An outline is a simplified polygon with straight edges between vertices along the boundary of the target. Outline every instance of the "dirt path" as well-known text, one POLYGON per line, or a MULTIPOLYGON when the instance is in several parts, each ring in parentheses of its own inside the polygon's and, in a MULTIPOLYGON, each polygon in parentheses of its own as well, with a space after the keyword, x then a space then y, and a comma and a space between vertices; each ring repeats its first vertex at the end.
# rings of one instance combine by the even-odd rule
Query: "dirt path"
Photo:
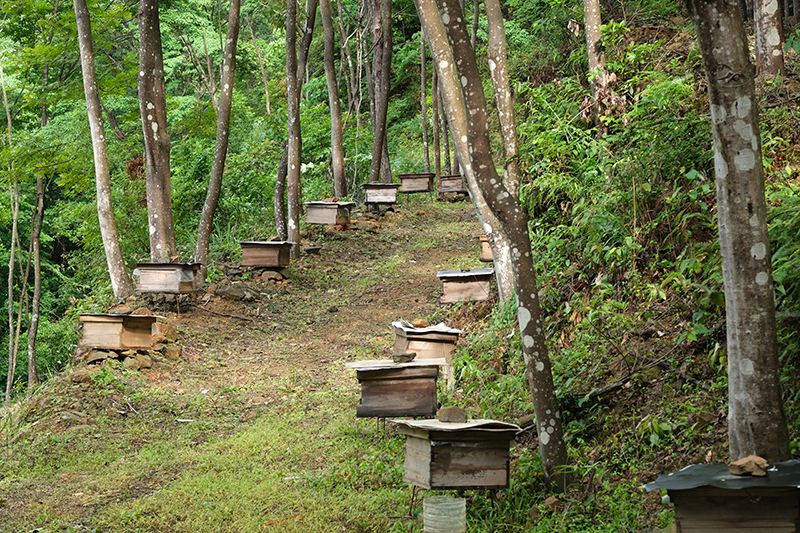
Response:
POLYGON ((482 232, 470 203, 440 203, 412 197, 394 211, 374 220, 359 212, 352 218, 369 222, 367 229, 333 231, 329 228, 311 227, 305 245, 321 246, 319 254, 305 254, 290 266, 290 282, 282 287, 247 274, 219 278, 216 290, 171 303, 146 297, 135 302, 168 317, 177 330, 183 354, 176 362, 157 356, 151 369, 132 373, 113 367, 76 367, 50 382, 33 402, 19 406, 14 422, 0 429, 6 461, 0 468, 0 524, 16 524, 0 531, 17 531, 37 525, 39 531, 63 531, 62 524, 92 524, 108 520, 108 508, 136 503, 143 495, 151 496, 177 482, 196 459, 158 459, 155 465, 144 460, 155 446, 168 446, 180 451, 221 442, 263 419, 285 413, 292 417, 298 401, 309 402, 308 395, 318 391, 336 391, 339 411, 332 416, 351 416, 358 396, 356 379, 343 367, 346 360, 388 358, 395 339, 390 327, 392 320, 426 318, 436 321, 445 319, 446 308, 436 302, 442 290, 436 275, 438 270, 481 267, 476 236, 482 232), (245 301, 220 297, 221 288, 233 285, 246 288, 252 297, 245 301))

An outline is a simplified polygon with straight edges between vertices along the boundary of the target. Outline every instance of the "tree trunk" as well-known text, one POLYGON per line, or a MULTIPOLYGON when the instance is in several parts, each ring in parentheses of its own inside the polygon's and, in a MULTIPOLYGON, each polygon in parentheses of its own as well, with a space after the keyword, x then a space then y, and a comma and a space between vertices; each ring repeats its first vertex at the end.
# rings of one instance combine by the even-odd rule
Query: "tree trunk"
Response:
POLYGON ((346 181, 343 140, 343 130, 341 114, 339 90, 335 68, 335 36, 331 10, 330 0, 320 0, 320 9, 324 32, 325 47, 324 52, 324 62, 331 117, 331 165, 333 176, 333 184, 334 196, 342 197, 347 195, 347 185, 346 181))
POLYGON ((391 0, 373 0, 373 21, 372 25, 373 41, 373 69, 375 112, 374 110, 372 160, 369 179, 369 183, 378 183, 385 174, 382 161, 384 154, 384 144, 386 140, 386 132, 391 63, 392 44, 391 25, 391 0))
POLYGON ((456 16, 460 8, 457 0, 443 0, 441 15, 434 0, 416 0, 415 4, 434 56, 434 63, 439 71, 441 89, 455 138, 468 140, 455 145, 463 168, 471 167, 477 184, 484 193, 488 206, 508 235, 512 248, 518 319, 532 400, 534 405, 542 463, 547 481, 557 489, 564 490, 567 482, 566 475, 557 470, 567 462, 559 405, 556 400, 540 311, 535 273, 528 232, 528 213, 506 189, 496 171, 492 160, 487 127, 485 98, 474 52, 470 46, 464 18, 456 16))
POLYGON ((110 170, 102 116, 102 109, 97 86, 89 12, 85 0, 74 0, 74 5, 81 56, 84 89, 93 147, 96 179, 96 190, 99 224, 114 296, 118 299, 125 298, 134 293, 130 278, 127 272, 121 248, 111 200, 110 170))
POLYGON ((783 42, 781 7, 778 0, 754 0, 754 14, 755 28, 754 32, 755 42, 756 71, 757 75, 764 75, 774 77, 784 75, 783 42))
POLYGON ((439 107, 438 70, 435 64, 432 72, 431 83, 432 105, 432 124, 434 152, 434 170, 436 183, 437 195, 439 199, 443 198, 441 190, 441 151, 439 131, 439 107))
POLYGON ((475 49, 477 38, 477 33, 479 25, 479 16, 480 10, 479 8, 480 4, 480 0, 473 0, 473 19, 471 39, 471 44, 474 50, 475 49))
POLYGON ((789 436, 782 404, 776 330, 771 259, 768 232, 760 132, 754 85, 754 69, 749 60, 747 41, 738 6, 723 0, 692 0, 693 19, 707 76, 715 157, 718 222, 726 305, 729 396, 728 429, 731 459, 736 460, 753 453, 773 462, 789 459, 789 436))
POLYGON ((27 397, 31 398, 38 384, 38 377, 36 359, 36 344, 40 315, 41 288, 42 284, 40 249, 40 237, 43 225, 44 209, 44 181, 40 172, 36 177, 37 183, 37 192, 36 196, 37 202, 35 213, 35 220, 31 237, 31 247, 33 256, 34 278, 34 290, 32 299, 31 318, 28 329, 28 337, 27 348, 28 360, 27 397))
POLYGON ((288 144, 284 142, 283 149, 283 154, 278 167, 273 199, 275 218, 276 232, 280 239, 286 241, 288 237, 286 200, 286 188, 288 169, 288 144))
POLYGON ((605 60, 602 50, 601 17, 599 0, 583 0, 585 29, 589 69, 591 78, 592 102, 592 118, 600 136, 606 134, 606 129, 601 120, 603 113, 603 98, 609 90, 609 76, 605 66, 605 60))
POLYGON ((501 135, 504 153, 504 183, 510 194, 518 198, 519 194, 520 172, 518 161, 518 140, 516 124, 509 80, 507 62, 507 43, 501 8, 498 0, 485 0, 484 3, 487 16, 489 65, 501 130, 501 135))
MULTIPOLYGON (((287 143, 287 165, 288 229, 287 234, 288 240, 296 243, 300 242, 299 228, 300 212, 300 194, 301 136, 299 102, 301 90, 299 80, 297 55, 296 22, 296 0, 287 0, 286 43, 287 93, 288 134, 287 143)), ((293 247, 291 255, 295 259, 299 254, 299 244, 293 247)))
MULTIPOLYGON (((14 254, 16 241, 14 237, 17 233, 18 218, 19 210, 19 193, 17 183, 9 184, 12 219, 11 242, 9 254, 7 293, 7 299, 9 334, 8 370, 4 404, 7 409, 9 407, 16 368, 17 356, 15 342, 14 300, 14 293, 13 289, 15 264, 14 263, 15 258, 14 254)), ((8 110, 8 104, 6 99, 6 107, 9 120, 9 133, 10 131, 10 113, 8 110)), ((4 98, 6 97, 5 85, 3 88, 4 98)))
POLYGON ((266 111, 267 115, 271 115, 268 79, 264 66, 263 55, 258 44, 248 16, 245 14, 245 18, 254 47, 257 55, 260 71, 264 86, 266 105, 266 111))
POLYGON ((421 117, 422 135, 424 155, 424 170, 426 173, 430 172, 430 159, 428 135, 427 97, 427 88, 426 71, 427 67, 426 48, 424 32, 420 29, 420 46, 421 68, 420 72, 421 82, 421 117))
POLYGON ((176 249, 171 204, 170 141, 167 131, 165 79, 158 7, 159 0, 141 0, 138 13, 139 27, 139 67, 138 86, 140 110, 143 125, 146 174, 146 186, 151 254, 151 260, 155 262, 169 262, 176 253, 176 249))
MULTIPOLYGON (((444 175, 453 175, 450 154, 450 135, 447 123, 447 113, 442 112, 439 113, 440 139, 441 147, 443 155, 444 175)), ((441 90, 437 95, 440 99, 440 108, 444 108, 441 98, 441 90)))
POLYGON ((209 249, 215 211, 218 205, 229 142, 229 134, 238 37, 240 25, 240 0, 230 0, 225 46, 220 83, 222 91, 220 96, 215 148, 207 193, 200 217, 195 255, 195 261, 201 264, 200 275, 201 281, 205 281, 208 268, 209 249))

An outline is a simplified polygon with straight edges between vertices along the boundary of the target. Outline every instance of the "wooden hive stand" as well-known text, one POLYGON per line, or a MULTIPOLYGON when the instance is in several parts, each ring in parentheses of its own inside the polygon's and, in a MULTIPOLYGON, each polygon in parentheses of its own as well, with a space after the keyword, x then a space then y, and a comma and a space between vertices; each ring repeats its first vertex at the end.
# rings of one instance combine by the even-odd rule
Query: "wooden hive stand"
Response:
POLYGON ((295 243, 287 241, 246 241, 240 243, 242 251, 242 259, 239 265, 244 266, 270 268, 283 268, 289 266, 290 262, 290 254, 291 248, 295 243))
POLYGON ((485 235, 481 235, 477 237, 477 238, 481 246, 481 252, 479 258, 480 262, 493 262, 493 253, 490 245, 488 241, 488 237, 485 235))
POLYGON ((737 532, 790 533, 800 531, 800 461, 792 460, 773 464, 765 476, 738 476, 730 473, 726 464, 702 464, 692 465, 673 473, 659 476, 655 481, 644 486, 645 490, 666 489, 670 500, 674 504, 675 520, 678 532, 716 533, 737 532))
POLYGON ((439 365, 444 364, 444 359, 424 359, 403 363, 395 363, 391 360, 358 361, 346 364, 346 368, 355 369, 361 388, 361 400, 356 409, 356 417, 435 416, 438 406, 436 390, 436 383, 439 371, 439 365))
POLYGON ((309 224, 334 225, 346 225, 350 224, 350 215, 351 209, 355 206, 355 202, 332 202, 317 201, 313 202, 306 202, 306 222, 309 224))
POLYGON ((150 348, 152 344, 152 326, 156 321, 156 316, 136 315, 92 314, 83 314, 78 318, 83 325, 83 334, 78 346, 82 347, 115 350, 144 349, 150 348))
POLYGON ((183 294, 196 292, 203 281, 199 279, 200 263, 138 263, 133 273, 139 277, 135 290, 144 293, 172 293, 183 294))
POLYGON ((403 322, 393 322, 392 326, 395 336, 394 353, 416 353, 415 361, 432 359, 444 361, 441 365, 445 376, 447 385, 450 390, 454 387, 454 374, 452 364, 452 358, 461 330, 442 325, 425 328, 415 328, 403 322))
POLYGON ((437 277, 442 281, 443 287, 443 295, 439 298, 440 303, 451 303, 467 301, 481 301, 491 299, 491 279, 494 272, 492 268, 450 271, 441 271, 437 273, 437 277))
POLYGON ((398 184, 370 183, 361 184, 365 194, 365 204, 369 206, 384 204, 389 204, 389 205, 397 203, 397 192, 400 185, 398 184))
POLYGON ((431 192, 433 189, 433 180, 436 174, 432 173, 408 173, 397 175, 401 182, 398 192, 406 194, 424 192, 431 192))
POLYGON ((442 422, 434 420, 394 420, 400 433, 406 435, 406 448, 404 481, 423 489, 449 490, 454 489, 501 489, 509 487, 510 446, 520 428, 514 424, 491 420, 474 420, 463 423, 442 422))

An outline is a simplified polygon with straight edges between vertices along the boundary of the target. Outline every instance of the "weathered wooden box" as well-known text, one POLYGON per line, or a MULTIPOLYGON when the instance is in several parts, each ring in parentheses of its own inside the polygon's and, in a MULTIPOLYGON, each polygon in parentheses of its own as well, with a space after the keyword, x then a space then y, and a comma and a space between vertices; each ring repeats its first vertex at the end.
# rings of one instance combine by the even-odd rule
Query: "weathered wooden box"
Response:
POLYGON ((398 430, 406 436, 405 481, 423 489, 499 489, 508 488, 509 478, 510 445, 520 428, 513 424, 490 420, 475 420, 464 423, 449 423, 436 420, 392 420, 397 424, 398 430))
POLYGON ((156 316, 134 315, 92 314, 83 314, 78 318, 83 325, 83 334, 79 344, 82 347, 121 350, 150 348, 152 343, 152 326, 156 321, 156 316))
POLYGON ((200 263, 138 263, 133 275, 138 275, 138 281, 135 288, 140 292, 175 293, 191 293, 196 291, 202 282, 199 278, 200 263))
POLYGON ((478 240, 481 246, 481 252, 479 258, 480 262, 493 262, 493 253, 486 234, 478 236, 478 240))
POLYGON ((763 477, 732 475, 724 464, 704 464, 692 465, 674 473, 660 476, 656 481, 645 486, 645 490, 666 489, 674 508, 677 531, 685 533, 725 533, 730 532, 787 533, 800 531, 800 461, 793 460, 775 464, 763 477))
POLYGON ((454 384, 454 374, 452 364, 452 358, 461 330, 442 325, 426 328, 415 328, 401 322, 393 322, 392 325, 395 336, 394 353, 416 353, 415 360, 439 359, 443 361, 441 365, 445 376, 448 387, 452 388, 454 384))
POLYGON ((295 243, 287 241, 246 241, 240 243, 242 251, 242 259, 239 265, 244 266, 274 268, 282 268, 290 265, 290 254, 291 248, 295 243))
POLYGON ((437 273, 437 277, 442 281, 443 287, 443 294, 440 298, 440 303, 451 303, 465 301, 479 301, 491 299, 491 279, 494 272, 493 268, 483 268, 481 269, 473 269, 465 271, 441 271, 437 273))
POLYGON ((432 173, 409 173, 407 174, 401 174, 397 176, 401 182, 398 192, 403 193, 432 192, 433 188, 433 180, 436 174, 432 173))
POLYGON ((350 216, 351 208, 356 204, 353 202, 329 202, 318 201, 314 202, 306 202, 306 222, 310 224, 335 225, 346 225, 350 223, 350 216))
POLYGON ((392 360, 380 361, 360 361, 346 364, 347 368, 355 369, 361 388, 361 402, 356 408, 356 417, 431 416, 435 416, 438 406, 436 390, 436 383, 439 372, 439 364, 443 364, 445 360, 431 359, 395 364, 392 360))
POLYGON ((452 193, 459 193, 468 194, 468 189, 466 183, 461 175, 440 176, 440 187, 439 194, 452 193))
POLYGON ((400 185, 398 184, 370 183, 366 183, 362 185, 365 195, 365 204, 395 204, 397 201, 397 192, 400 185))

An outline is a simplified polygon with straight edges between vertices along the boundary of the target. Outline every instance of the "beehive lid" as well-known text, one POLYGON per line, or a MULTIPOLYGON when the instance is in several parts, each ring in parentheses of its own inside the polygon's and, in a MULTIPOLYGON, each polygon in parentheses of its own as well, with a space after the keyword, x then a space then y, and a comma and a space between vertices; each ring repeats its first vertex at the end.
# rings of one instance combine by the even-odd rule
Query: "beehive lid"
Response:
POLYGON ((406 173, 397 175, 398 178, 431 178, 435 176, 435 175, 436 174, 432 173, 420 172, 422 173, 406 173))
POLYGON ((655 481, 644 485, 644 489, 649 492, 656 489, 677 490, 687 490, 707 486, 734 490, 759 487, 782 488, 800 488, 800 460, 790 460, 774 464, 767 472, 767 476, 740 476, 730 473, 726 464, 701 464, 691 465, 672 473, 659 476, 655 481))
POLYGON ((494 268, 481 268, 479 269, 463 270, 441 271, 437 273, 437 278, 471 278, 487 276, 491 276, 494 272, 494 268))
POLYGON ((104 321, 111 321, 115 322, 124 320, 128 322, 148 322, 152 323, 156 322, 157 317, 152 315, 114 314, 88 313, 79 315, 79 319, 81 322, 104 321))
POLYGON ((397 321, 392 322, 392 326, 402 330, 406 333, 416 334, 437 333, 452 334, 457 335, 463 332, 462 330, 448 327, 442 323, 436 325, 423 328, 416 328, 404 321, 397 321))
POLYGON ((297 243, 289 241, 241 241, 239 245, 245 246, 262 245, 267 244, 275 246, 291 246, 297 243))
POLYGON ((305 206, 316 206, 320 207, 336 205, 342 207, 351 207, 356 205, 355 202, 349 202, 339 201, 335 202, 317 201, 313 201, 309 202, 305 202, 305 206))
POLYGON ((384 189, 398 188, 402 185, 393 183, 389 184, 383 183, 364 183, 361 188, 384 189))
POLYGON ((518 425, 512 423, 487 419, 474 419, 463 423, 447 422, 442 422, 437 419, 409 420, 392 419, 391 421, 401 426, 428 431, 458 432, 461 431, 481 431, 502 433, 503 432, 517 432, 522 430, 518 425))
POLYGON ((354 369, 358 371, 366 371, 391 369, 420 367, 429 366, 443 366, 447 364, 445 358, 434 358, 430 359, 425 359, 415 360, 405 363, 395 363, 391 360, 369 360, 350 362, 345 364, 345 368, 350 369, 354 369))

